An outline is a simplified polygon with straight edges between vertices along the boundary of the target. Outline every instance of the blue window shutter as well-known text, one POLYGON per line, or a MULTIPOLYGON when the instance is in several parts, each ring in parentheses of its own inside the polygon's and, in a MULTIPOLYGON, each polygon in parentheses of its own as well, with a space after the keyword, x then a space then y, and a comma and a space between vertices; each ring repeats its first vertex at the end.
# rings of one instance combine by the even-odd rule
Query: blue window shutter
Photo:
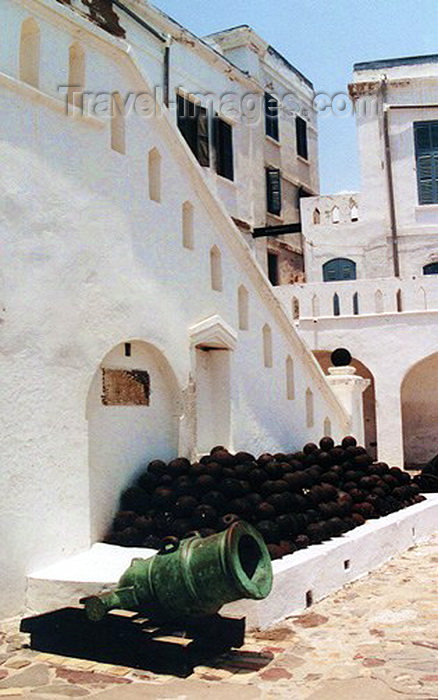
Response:
POLYGON ((438 203, 438 121, 432 122, 414 122, 415 147, 419 205, 438 203))

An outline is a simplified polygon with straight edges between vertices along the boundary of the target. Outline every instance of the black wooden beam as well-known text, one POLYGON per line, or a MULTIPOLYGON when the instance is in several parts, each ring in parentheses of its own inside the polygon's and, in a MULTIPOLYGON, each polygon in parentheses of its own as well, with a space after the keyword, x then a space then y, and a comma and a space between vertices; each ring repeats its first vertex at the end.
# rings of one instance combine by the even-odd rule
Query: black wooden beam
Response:
POLYGON ((280 225, 254 228, 252 234, 255 239, 256 238, 267 236, 274 236, 290 234, 295 233, 301 233, 302 227, 301 222, 296 223, 280 225))

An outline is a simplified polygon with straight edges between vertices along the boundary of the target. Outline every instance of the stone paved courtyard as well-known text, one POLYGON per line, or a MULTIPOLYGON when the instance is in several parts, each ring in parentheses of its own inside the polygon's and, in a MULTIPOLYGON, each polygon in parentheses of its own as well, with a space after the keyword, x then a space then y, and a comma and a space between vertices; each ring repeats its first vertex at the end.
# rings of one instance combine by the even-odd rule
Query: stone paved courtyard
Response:
POLYGON ((0 697, 57 698, 97 696, 103 700, 154 698, 158 700, 180 700, 200 698, 249 700, 253 698, 271 700, 275 698, 325 700, 380 700, 405 697, 432 700, 438 697, 438 533, 433 538, 397 557, 365 579, 355 582, 311 607, 306 613, 290 618, 268 631, 248 634, 244 648, 229 653, 196 670, 188 679, 180 679, 131 669, 35 652, 27 647, 28 638, 10 624, 2 626, 0 634, 0 697))

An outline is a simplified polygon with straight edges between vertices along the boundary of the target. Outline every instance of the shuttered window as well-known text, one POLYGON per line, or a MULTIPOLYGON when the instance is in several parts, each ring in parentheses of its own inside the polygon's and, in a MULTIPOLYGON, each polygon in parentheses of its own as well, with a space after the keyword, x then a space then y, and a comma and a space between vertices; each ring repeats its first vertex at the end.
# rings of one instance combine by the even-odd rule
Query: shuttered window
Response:
POLYGON ((266 92, 264 97, 265 111, 265 134, 277 141, 279 141, 279 111, 278 102, 276 98, 266 92))
POLYGON ((295 124, 296 128, 296 140, 297 154, 303 158, 307 160, 308 158, 307 131, 307 124, 305 120, 298 116, 296 116, 295 124))
POLYGON ((419 204, 429 204, 438 203, 438 121, 432 121, 428 122, 418 122, 414 123, 415 144, 417 171, 418 192, 419 204))
POLYGON ((207 167, 210 165, 209 146, 208 115, 207 110, 199 105, 183 98, 179 94, 177 97, 177 124, 184 138, 200 164, 207 167))
POLYGON ((216 158, 216 172, 220 175, 230 180, 234 180, 233 146, 233 135, 232 126, 227 122, 216 115, 214 123, 216 158))
POLYGON ((267 199, 267 211, 272 214, 277 215, 281 215, 281 178, 279 169, 271 168, 266 168, 266 177, 267 199))

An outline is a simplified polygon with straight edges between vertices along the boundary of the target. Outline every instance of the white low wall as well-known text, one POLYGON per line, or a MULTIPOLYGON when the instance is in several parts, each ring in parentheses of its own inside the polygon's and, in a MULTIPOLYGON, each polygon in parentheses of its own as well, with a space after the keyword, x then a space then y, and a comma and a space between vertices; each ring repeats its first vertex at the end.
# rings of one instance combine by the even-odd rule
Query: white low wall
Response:
MULTIPOLYGON (((221 612, 236 617, 246 616, 248 628, 265 628, 307 607, 308 596, 315 602, 382 565, 392 557, 425 539, 436 530, 438 519, 438 494, 428 494, 426 501, 380 519, 372 520, 344 535, 319 545, 315 545, 273 562, 274 576, 273 590, 265 601, 242 600, 224 607, 221 612)), ((146 557, 155 554, 155 550, 136 548, 126 548, 103 544, 95 544, 87 552, 74 556, 34 573, 28 577, 26 602, 28 614, 46 611, 67 605, 77 604, 80 597, 92 594, 115 584, 134 557, 146 557)))

